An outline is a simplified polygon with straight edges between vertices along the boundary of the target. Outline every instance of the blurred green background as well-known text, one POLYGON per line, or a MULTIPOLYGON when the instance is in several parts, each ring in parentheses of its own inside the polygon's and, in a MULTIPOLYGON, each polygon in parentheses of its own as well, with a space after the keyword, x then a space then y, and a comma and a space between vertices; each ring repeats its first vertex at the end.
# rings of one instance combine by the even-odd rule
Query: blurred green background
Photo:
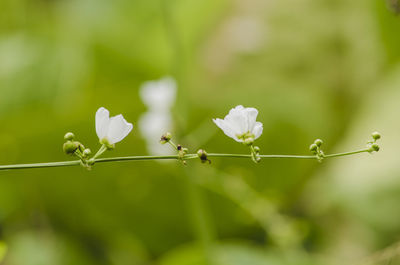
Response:
MULTIPOLYGON (((0 256, 7 250, 3 265, 105 264, 119 265, 140 264, 178 265, 339 264, 369 264, 365 257, 400 240, 400 167, 398 160, 400 125, 400 19, 396 14, 400 9, 397 0, 325 0, 114 0, 0 0, 0 164, 59 161, 71 159, 62 153, 63 135, 72 130, 82 143, 94 150, 100 146, 94 129, 94 113, 102 105, 114 115, 121 113, 135 125, 133 132, 107 156, 146 155, 146 143, 138 131, 136 121, 146 110, 138 95, 140 84, 169 75, 178 81, 178 98, 173 111, 175 126, 174 138, 194 152, 200 147, 212 152, 246 153, 247 148, 226 137, 212 122, 211 118, 223 118, 230 109, 238 104, 259 109, 258 120, 264 123, 264 134, 256 141, 264 154, 308 154, 308 147, 317 137, 325 140, 324 150, 329 153, 357 149, 364 146, 373 131, 377 130, 383 134, 380 153, 328 160, 320 164, 312 160, 264 160, 258 165, 246 160, 213 159, 211 166, 193 160, 185 167, 178 163, 136 162, 97 164, 91 172, 79 167, 10 171, 0 171, 0 256)), ((397 257, 373 264, 400 264, 397 257)))

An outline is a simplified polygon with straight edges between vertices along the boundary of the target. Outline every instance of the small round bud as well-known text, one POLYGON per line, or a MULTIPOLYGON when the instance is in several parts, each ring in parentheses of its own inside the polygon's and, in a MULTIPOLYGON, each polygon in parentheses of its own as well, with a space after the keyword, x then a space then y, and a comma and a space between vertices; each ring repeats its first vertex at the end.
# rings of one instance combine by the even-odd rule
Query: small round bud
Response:
POLYGON ((319 147, 323 144, 323 141, 320 139, 316 139, 314 143, 315 144, 319 147))
POLYGON ((63 147, 63 151, 67 154, 71 154, 71 155, 75 153, 75 151, 79 148, 79 144, 78 142, 66 141, 68 142, 64 143, 63 147))
POLYGON ((378 144, 374 143, 373 143, 370 148, 370 150, 377 152, 381 149, 380 148, 378 144))
POLYGON ((377 132, 373 132, 372 134, 372 138, 375 140, 379 140, 381 138, 381 134, 377 132))
POLYGON ((90 149, 88 148, 83 151, 83 155, 86 157, 91 155, 92 153, 90 149))
POLYGON ((75 137, 75 135, 71 132, 69 132, 65 134, 64 137, 65 140, 72 141, 75 137))
POLYGON ((315 143, 313 144, 311 144, 309 148, 311 150, 309 151, 316 152, 318 148, 318 147, 315 143))
POLYGON ((161 136, 161 138, 160 142, 163 144, 164 144, 168 142, 172 139, 172 134, 168 132, 164 134, 161 136))
POLYGON ((254 142, 254 138, 247 138, 244 140, 244 144, 249 146, 253 144, 254 142))
POLYGON ((197 153, 198 157, 202 160, 206 160, 207 158, 207 152, 205 150, 201 149, 199 149, 197 153))
POLYGON ((260 148, 258 146, 254 146, 254 150, 257 154, 258 153, 260 152, 260 148))
POLYGON ((182 151, 186 153, 189 151, 188 148, 182 148, 182 151))

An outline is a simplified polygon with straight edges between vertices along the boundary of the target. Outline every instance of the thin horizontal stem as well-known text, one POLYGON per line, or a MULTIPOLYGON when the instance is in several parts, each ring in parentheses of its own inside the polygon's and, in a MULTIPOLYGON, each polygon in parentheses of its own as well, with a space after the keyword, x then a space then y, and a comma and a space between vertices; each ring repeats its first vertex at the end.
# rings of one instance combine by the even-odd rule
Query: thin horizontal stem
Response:
MULTIPOLYGON (((286 158, 305 159, 316 159, 316 157, 315 156, 311 156, 293 155, 260 155, 261 158, 286 158)), ((209 157, 214 157, 241 158, 249 158, 253 157, 249 154, 224 154, 213 153, 206 155, 209 157)))
POLYGON ((79 160, 75 160, 77 161, 64 161, 60 162, 40 163, 26 164, 6 165, 2 165, 0 166, 0 170, 4 170, 21 169, 25 169, 42 168, 55 167, 59 167, 76 166, 81 164, 81 161, 79 160))
POLYGON ((342 153, 338 153, 334 154, 325 155, 325 158, 330 158, 344 156, 352 155, 366 152, 370 152, 370 151, 369 147, 368 149, 362 149, 354 151, 346 152, 342 153))
POLYGON ((176 155, 168 155, 166 156, 132 156, 122 157, 104 158, 96 159, 95 161, 96 163, 113 162, 132 161, 136 161, 157 160, 165 160, 178 159, 178 156, 176 155))
MULTIPOLYGON (((155 156, 132 156, 120 157, 104 158, 94 159, 95 163, 119 162, 128 161, 139 161, 162 160, 181 160, 179 159, 187 160, 199 158, 197 154, 187 154, 182 158, 177 155, 155 156)), ((39 168, 59 167, 76 166, 83 164, 79 159, 74 161, 67 161, 44 163, 23 164, 7 165, 0 165, 0 170, 30 169, 39 168)), ((260 155, 261 158, 280 158, 303 159, 317 159, 317 157, 312 155, 303 156, 301 155, 260 155)), ((251 154, 231 154, 215 153, 211 153, 206 156, 209 158, 213 157, 236 158, 252 158, 251 154)), ((334 154, 324 155, 324 158, 331 158, 336 157, 347 156, 371 151, 368 148, 359 150, 348 152, 334 154)))

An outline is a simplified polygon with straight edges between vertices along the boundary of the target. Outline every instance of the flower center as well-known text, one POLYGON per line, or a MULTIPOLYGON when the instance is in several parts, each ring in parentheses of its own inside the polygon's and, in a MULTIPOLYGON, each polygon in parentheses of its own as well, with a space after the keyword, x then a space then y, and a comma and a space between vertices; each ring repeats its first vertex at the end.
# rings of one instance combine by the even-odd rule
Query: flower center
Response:
POLYGON ((240 135, 238 134, 236 135, 238 139, 245 141, 246 139, 250 139, 250 138, 254 139, 255 137, 255 135, 251 133, 249 131, 245 133, 240 135))

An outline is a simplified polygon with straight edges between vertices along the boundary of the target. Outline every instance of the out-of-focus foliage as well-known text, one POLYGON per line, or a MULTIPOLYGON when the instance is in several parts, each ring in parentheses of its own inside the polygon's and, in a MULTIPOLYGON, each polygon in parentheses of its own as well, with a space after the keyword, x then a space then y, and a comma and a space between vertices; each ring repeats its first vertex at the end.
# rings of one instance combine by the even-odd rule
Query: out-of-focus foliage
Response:
POLYGON ((178 163, 139 162, 98 164, 91 172, 79 167, 0 172, 0 241, 7 243, 6 265, 103 264, 123 265, 134 264, 184 265, 189 264, 299 264, 355 264, 371 253, 399 240, 400 168, 398 158, 400 128, 398 124, 400 76, 400 20, 383 0, 328 1, 298 0, 279 1, 273 0, 133 0, 1 0, 0 5, 0 164, 70 160, 62 152, 63 134, 72 130, 81 142, 93 150, 99 147, 94 128, 94 113, 101 105, 134 123, 134 130, 110 155, 120 156, 146 153, 146 143, 138 132, 136 121, 147 110, 137 95, 142 82, 170 75, 178 81, 178 100, 174 108, 175 138, 194 152, 199 148, 212 152, 248 152, 247 148, 226 137, 214 125, 210 119, 224 116, 230 108, 239 104, 259 108, 259 120, 264 123, 264 133, 257 141, 263 153, 306 154, 310 143, 318 137, 325 141, 324 150, 329 152, 355 149, 364 145, 371 131, 378 130, 383 134, 382 151, 373 156, 363 155, 322 162, 298 160, 264 160, 257 165, 245 160, 213 159, 211 166, 191 160, 186 168, 178 163))

